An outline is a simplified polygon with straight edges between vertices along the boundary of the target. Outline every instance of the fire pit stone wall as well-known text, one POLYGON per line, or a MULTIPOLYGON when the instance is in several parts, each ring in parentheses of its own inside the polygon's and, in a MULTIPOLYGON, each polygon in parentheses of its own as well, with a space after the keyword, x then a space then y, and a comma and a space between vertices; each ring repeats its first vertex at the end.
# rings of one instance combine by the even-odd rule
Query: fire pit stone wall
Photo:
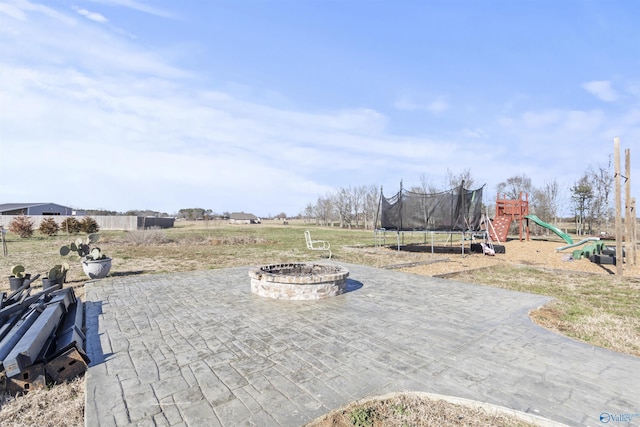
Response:
POLYGON ((346 279, 350 272, 342 266, 330 264, 319 264, 291 263, 289 264, 273 264, 252 269, 249 273, 251 280, 251 288, 252 292, 263 297, 291 300, 314 300, 326 298, 344 293, 346 289, 346 279))

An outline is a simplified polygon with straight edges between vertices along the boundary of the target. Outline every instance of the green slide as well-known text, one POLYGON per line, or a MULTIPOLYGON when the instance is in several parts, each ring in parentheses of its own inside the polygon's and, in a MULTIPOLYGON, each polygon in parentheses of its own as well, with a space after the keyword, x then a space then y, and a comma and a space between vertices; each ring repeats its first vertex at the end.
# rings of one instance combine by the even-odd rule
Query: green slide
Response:
POLYGON ((563 232, 558 228, 541 220, 535 215, 526 215, 524 218, 530 219, 540 226, 550 230, 556 234, 560 237, 566 242, 570 245, 574 243, 572 238, 567 234, 563 232))
POLYGON ((601 240, 597 237, 590 237, 582 240, 576 243, 571 244, 564 246, 556 248, 556 251, 562 251, 567 249, 570 248, 582 245, 588 242, 597 241, 601 240))

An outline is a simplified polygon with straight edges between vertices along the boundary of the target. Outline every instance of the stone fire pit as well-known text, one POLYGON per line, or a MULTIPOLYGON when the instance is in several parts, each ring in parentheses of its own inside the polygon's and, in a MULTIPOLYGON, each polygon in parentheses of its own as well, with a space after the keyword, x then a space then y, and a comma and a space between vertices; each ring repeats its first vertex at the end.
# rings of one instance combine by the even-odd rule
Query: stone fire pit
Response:
POLYGON ((342 266, 329 264, 289 263, 269 265, 256 268, 249 271, 252 292, 261 296, 276 299, 299 300, 314 300, 326 298, 344 293, 346 289, 346 279, 350 272, 342 266))

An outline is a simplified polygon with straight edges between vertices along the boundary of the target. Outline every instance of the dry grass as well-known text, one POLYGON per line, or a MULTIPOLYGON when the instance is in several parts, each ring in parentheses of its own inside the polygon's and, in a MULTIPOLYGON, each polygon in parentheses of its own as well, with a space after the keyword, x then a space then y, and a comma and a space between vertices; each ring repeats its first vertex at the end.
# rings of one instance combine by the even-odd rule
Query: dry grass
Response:
POLYGON ((0 407, 0 424, 4 427, 72 427, 84 425, 84 393, 85 382, 84 378, 78 378, 70 382, 47 389, 32 390, 24 397, 13 398, 5 394, 2 399, 2 403, 0 407))
MULTIPOLYGON (((507 254, 491 257, 481 255, 431 254, 428 248, 414 252, 398 251, 388 247, 375 247, 372 232, 366 231, 312 228, 313 239, 330 240, 335 261, 379 267, 405 265, 402 269, 416 274, 443 275, 464 281, 548 295, 556 298, 556 302, 532 313, 532 318, 542 326, 586 342, 628 354, 640 356, 640 280, 629 276, 640 277, 640 267, 626 270, 624 279, 611 276, 611 271, 584 260, 565 263, 555 248, 564 244, 560 241, 507 242, 507 254)), ((113 259, 112 274, 118 276, 165 273, 288 262, 301 262, 316 258, 319 254, 306 251, 303 235, 305 224, 268 224, 245 226, 232 226, 220 223, 195 223, 180 222, 175 229, 132 232, 103 232, 98 246, 113 259)), ((71 384, 56 386, 49 390, 34 391, 25 396, 2 403, 0 410, 0 426, 48 425, 65 426, 83 425, 84 399, 84 379, 79 379, 71 384)), ((388 421, 388 425, 402 425, 404 421, 393 424, 387 408, 397 416, 399 405, 403 405, 420 420, 432 416, 437 418, 430 424, 408 421, 406 425, 515 425, 486 414, 478 414, 479 424, 472 424, 474 417, 463 408, 440 407, 441 403, 417 401, 405 396, 386 403, 377 403, 374 412, 388 421)), ((8 272, 12 264, 22 264, 33 274, 46 271, 62 261, 58 251, 60 246, 74 240, 75 236, 18 238, 8 235, 9 256, 0 258, 0 272, 8 272)), ((72 257, 67 286, 73 286, 78 297, 82 298, 85 276, 72 257)), ((422 235, 405 243, 424 243, 422 235)), ((8 281, 1 281, 0 291, 8 289, 8 281)), ((460 242, 450 241, 445 244, 455 248, 460 242)), ((318 426, 340 425, 337 420, 335 424, 323 424, 318 426)))
POLYGON ((442 426, 491 427, 497 427, 518 426, 525 427, 538 425, 515 416, 513 412, 501 411, 493 407, 485 407, 457 404, 416 394, 409 393, 374 399, 363 402, 357 402, 335 411, 310 423, 305 427, 349 427, 353 426, 366 427, 407 426, 421 427, 442 426))
POLYGON ((164 230, 158 229, 149 229, 145 230, 136 230, 126 233, 124 238, 121 239, 124 244, 141 245, 156 245, 168 243, 171 241, 167 236, 164 230))
POLYGON ((640 318, 632 315, 614 315, 605 311, 601 308, 594 308, 587 315, 583 315, 579 322, 567 319, 567 311, 561 302, 555 301, 550 304, 530 313, 532 320, 539 325, 558 333, 572 337, 588 343, 623 353, 640 356, 640 318))

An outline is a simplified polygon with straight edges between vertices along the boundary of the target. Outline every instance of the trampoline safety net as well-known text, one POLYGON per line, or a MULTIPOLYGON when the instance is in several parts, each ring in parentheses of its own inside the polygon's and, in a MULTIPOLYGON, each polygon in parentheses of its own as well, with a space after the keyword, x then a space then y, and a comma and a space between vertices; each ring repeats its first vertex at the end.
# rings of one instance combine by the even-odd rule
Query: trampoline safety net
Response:
POLYGON ((445 192, 429 194, 413 192, 402 189, 394 196, 387 198, 381 192, 380 199, 380 226, 387 230, 410 231, 479 231, 482 217, 482 194, 484 186, 474 190, 465 189, 463 185, 459 187, 445 192))

